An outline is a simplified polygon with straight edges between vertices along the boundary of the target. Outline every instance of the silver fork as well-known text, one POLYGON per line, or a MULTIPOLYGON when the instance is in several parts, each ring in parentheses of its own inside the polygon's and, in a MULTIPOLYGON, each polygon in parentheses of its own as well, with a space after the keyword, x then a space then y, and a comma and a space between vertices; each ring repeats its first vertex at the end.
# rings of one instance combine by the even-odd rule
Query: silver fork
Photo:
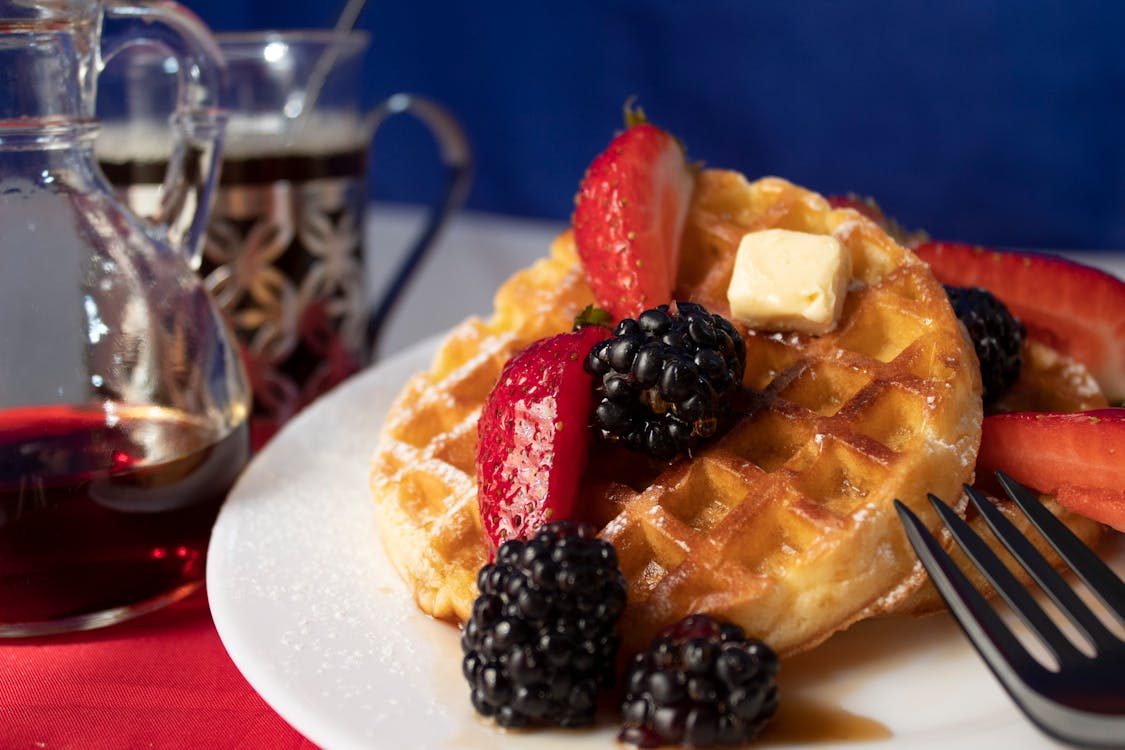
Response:
MULTIPOLYGON (((975 489, 965 489, 990 528, 1094 650, 1092 656, 1079 649, 969 525, 935 495, 928 497, 959 546, 1057 662, 1057 668, 1049 668, 1034 657, 941 547, 939 543, 908 507, 896 500, 896 508, 912 545, 963 631, 1010 696, 1031 721, 1048 734, 1064 742, 1091 747, 1125 747, 1125 642, 1111 631, 1019 531, 975 489)), ((1125 583, 1024 487, 999 471, 997 476, 1009 496, 1094 595, 1125 625, 1125 583)))

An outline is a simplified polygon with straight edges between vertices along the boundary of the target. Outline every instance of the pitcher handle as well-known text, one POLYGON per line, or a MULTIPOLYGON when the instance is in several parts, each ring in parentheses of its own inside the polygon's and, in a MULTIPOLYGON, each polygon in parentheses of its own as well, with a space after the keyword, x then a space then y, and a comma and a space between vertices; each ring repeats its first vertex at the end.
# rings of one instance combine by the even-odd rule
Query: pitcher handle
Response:
POLYGON ((390 313, 409 284, 420 263, 430 250, 447 222, 463 205, 468 195, 473 169, 473 157, 467 137, 457 120, 442 106, 427 98, 407 93, 397 93, 387 98, 369 114, 366 131, 374 135, 380 125, 394 115, 408 113, 420 120, 434 137, 442 164, 445 168, 445 182, 442 190, 432 204, 418 236, 398 264, 377 300, 368 317, 366 330, 368 350, 374 358, 382 330, 390 313))
POLYGON ((226 64, 217 42, 207 27, 191 10, 170 0, 105 0, 107 17, 143 22, 144 33, 127 35, 104 43, 101 66, 124 48, 134 44, 155 44, 167 49, 179 64, 179 82, 176 108, 171 119, 173 127, 173 148, 165 175, 156 214, 147 218, 164 240, 187 255, 193 269, 199 265, 208 216, 218 175, 226 116, 220 108, 226 64))

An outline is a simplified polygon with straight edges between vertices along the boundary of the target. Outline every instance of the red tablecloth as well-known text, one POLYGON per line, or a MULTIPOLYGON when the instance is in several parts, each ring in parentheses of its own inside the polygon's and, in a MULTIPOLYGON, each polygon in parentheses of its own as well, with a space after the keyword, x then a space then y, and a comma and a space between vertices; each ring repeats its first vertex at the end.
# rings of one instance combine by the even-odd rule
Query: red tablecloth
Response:
POLYGON ((203 591, 160 611, 107 628, 46 638, 0 640, 0 748, 115 750, 134 748, 204 748, 208 750, 308 750, 316 747, 280 718, 242 677, 225 651, 214 627, 203 591))

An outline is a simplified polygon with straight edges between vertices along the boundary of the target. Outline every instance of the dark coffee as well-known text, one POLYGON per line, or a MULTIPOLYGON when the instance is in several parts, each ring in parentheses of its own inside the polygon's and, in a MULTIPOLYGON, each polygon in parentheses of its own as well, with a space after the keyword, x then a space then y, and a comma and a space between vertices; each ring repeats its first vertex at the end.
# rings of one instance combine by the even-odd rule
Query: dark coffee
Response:
MULTIPOLYGON (((367 149, 357 148, 342 151, 319 154, 277 154, 238 158, 230 157, 224 159, 220 181, 220 185, 259 185, 284 180, 301 182, 323 178, 347 177, 361 178, 366 174, 367 160, 367 149)), ((104 156, 99 164, 111 184, 120 189, 136 186, 158 186, 164 181, 167 161, 111 160, 104 156)), ((188 175, 187 179, 194 179, 194 175, 188 175)))

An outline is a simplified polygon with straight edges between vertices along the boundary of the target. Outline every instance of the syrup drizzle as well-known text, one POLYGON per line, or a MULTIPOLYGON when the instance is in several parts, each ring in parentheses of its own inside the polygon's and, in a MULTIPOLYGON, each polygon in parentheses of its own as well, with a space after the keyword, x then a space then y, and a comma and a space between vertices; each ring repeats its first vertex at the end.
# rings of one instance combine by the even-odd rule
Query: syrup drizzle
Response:
POLYGON ((876 720, 849 712, 838 706, 814 700, 801 695, 786 695, 782 687, 782 691, 777 713, 754 742, 755 746, 788 745, 805 745, 822 743, 877 740, 890 738, 893 734, 887 726, 876 720))

